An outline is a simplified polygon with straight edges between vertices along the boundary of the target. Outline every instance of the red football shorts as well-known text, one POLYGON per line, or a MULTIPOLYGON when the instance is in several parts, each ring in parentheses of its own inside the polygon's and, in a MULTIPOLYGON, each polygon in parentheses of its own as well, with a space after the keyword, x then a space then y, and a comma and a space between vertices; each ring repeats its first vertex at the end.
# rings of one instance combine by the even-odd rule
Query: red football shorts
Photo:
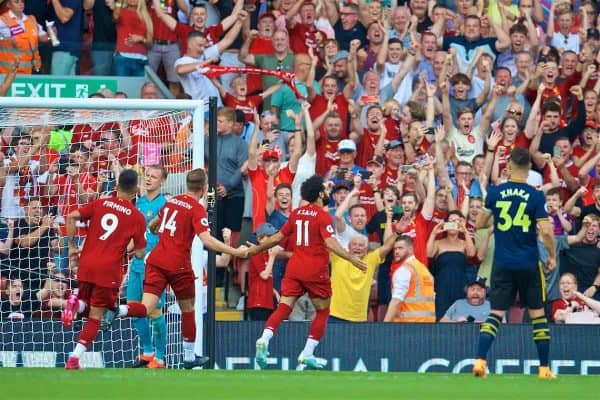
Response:
POLYGON ((332 293, 330 279, 319 281, 307 281, 291 278, 284 276, 282 280, 281 289, 281 294, 285 296, 294 296, 298 297, 303 295, 304 293, 308 293, 310 298, 319 298, 326 299, 331 297, 332 293))
POLYGON ((78 298, 91 306, 100 307, 104 307, 112 310, 116 310, 119 292, 119 288, 111 288, 100 286, 90 282, 79 281, 78 286, 79 291, 78 294, 78 298))
POLYGON ((174 271, 166 270, 151 264, 147 262, 145 271, 144 288, 144 293, 149 293, 160 297, 165 288, 170 285, 174 292, 178 300, 195 299, 195 277, 191 268, 178 271, 174 271))

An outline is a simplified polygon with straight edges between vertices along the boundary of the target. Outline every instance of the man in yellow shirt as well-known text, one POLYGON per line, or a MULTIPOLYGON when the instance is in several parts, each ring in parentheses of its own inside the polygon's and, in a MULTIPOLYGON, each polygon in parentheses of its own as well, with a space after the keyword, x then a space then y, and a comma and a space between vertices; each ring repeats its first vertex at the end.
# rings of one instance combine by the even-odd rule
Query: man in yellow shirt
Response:
POLYGON ((382 246, 368 253, 368 239, 363 235, 354 235, 348 243, 348 250, 350 254, 360 257, 367 266, 366 273, 355 268, 351 268, 351 264, 337 255, 330 253, 332 294, 331 301, 329 322, 366 322, 370 290, 373 279, 378 266, 382 263, 392 248, 397 236, 392 231, 391 210, 388 214, 388 219, 384 233, 385 242, 382 246))

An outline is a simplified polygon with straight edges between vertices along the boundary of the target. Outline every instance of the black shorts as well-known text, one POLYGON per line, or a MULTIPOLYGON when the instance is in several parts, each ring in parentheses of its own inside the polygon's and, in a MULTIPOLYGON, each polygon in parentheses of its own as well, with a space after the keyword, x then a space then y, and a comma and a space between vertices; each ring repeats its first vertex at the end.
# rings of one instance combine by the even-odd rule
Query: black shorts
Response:
POLYGON ((511 270, 493 267, 491 277, 490 300, 492 310, 500 310, 504 311, 511 307, 515 302, 515 297, 518 292, 521 305, 531 310, 539 309, 543 309, 546 301, 546 291, 545 280, 541 264, 538 264, 538 267, 526 270, 511 270))

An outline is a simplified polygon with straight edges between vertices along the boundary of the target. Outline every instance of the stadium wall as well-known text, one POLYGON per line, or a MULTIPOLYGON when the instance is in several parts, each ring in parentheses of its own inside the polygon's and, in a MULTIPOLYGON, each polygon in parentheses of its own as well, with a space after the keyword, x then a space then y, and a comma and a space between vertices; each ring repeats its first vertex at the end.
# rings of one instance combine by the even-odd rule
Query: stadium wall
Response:
MULTIPOLYGON (((339 371, 424 372, 449 372, 458 373, 470 371, 478 335, 478 326, 469 324, 347 324, 331 323, 317 353, 326 364, 326 369, 339 371)), ((0 323, 0 358, 5 366, 60 367, 64 365, 66 353, 72 349, 75 333, 71 330, 63 330, 58 321, 0 323)), ((552 369, 561 374, 600 374, 600 350, 597 325, 552 326, 552 344, 551 349, 552 369)), ((532 340, 530 325, 503 325, 490 353, 488 365, 492 373, 535 373, 537 364, 536 350, 532 340)), ((262 322, 216 322, 217 367, 223 369, 254 369, 254 341, 262 330, 262 322)), ((128 320, 122 320, 120 329, 101 333, 91 352, 88 352, 82 363, 88 367, 113 367, 131 359, 131 354, 137 354, 137 342, 132 329, 127 329, 128 320)), ((297 369, 296 358, 305 341, 309 325, 301 322, 289 322, 283 324, 270 346, 272 356, 269 360, 270 368, 284 370, 297 369)))

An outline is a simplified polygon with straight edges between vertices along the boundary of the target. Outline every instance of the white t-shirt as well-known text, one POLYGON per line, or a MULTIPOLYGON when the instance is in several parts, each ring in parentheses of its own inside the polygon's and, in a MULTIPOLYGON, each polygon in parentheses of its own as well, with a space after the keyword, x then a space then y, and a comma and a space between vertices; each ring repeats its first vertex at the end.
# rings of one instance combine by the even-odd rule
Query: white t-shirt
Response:
POLYGON ((465 135, 455 127, 452 128, 447 138, 454 144, 456 151, 456 155, 459 161, 465 161, 471 163, 474 157, 483 153, 484 143, 484 135, 479 131, 479 126, 475 126, 469 135, 465 135))
POLYGON ((292 205, 294 209, 298 207, 300 203, 301 199, 301 192, 300 190, 302 183, 315 174, 316 157, 316 153, 312 156, 305 153, 299 160, 296 173, 294 179, 292 183, 292 205))
POLYGON ((351 239, 356 236, 360 235, 360 233, 356 231, 356 230, 346 222, 344 231, 340 232, 336 232, 336 237, 338 241, 343 248, 348 249, 348 246, 351 239))
MULTIPOLYGON (((394 273, 392 277, 392 293, 391 295, 393 299, 404 301, 408 291, 410 284, 411 276, 410 269, 403 267, 399 267, 394 273)), ((405 260, 404 264, 410 261, 415 256, 412 256, 405 260)))
MULTIPOLYGON (((185 92, 195 100, 204 100, 208 101, 209 97, 217 97, 219 106, 223 106, 218 89, 214 85, 209 78, 198 69, 197 69, 187 74, 178 74, 179 79, 185 92)), ((206 48, 203 53, 199 58, 195 58, 188 56, 184 56, 176 60, 174 64, 174 68, 180 65, 185 65, 204 61, 212 57, 219 57, 220 55, 218 48, 215 44, 206 48)))

